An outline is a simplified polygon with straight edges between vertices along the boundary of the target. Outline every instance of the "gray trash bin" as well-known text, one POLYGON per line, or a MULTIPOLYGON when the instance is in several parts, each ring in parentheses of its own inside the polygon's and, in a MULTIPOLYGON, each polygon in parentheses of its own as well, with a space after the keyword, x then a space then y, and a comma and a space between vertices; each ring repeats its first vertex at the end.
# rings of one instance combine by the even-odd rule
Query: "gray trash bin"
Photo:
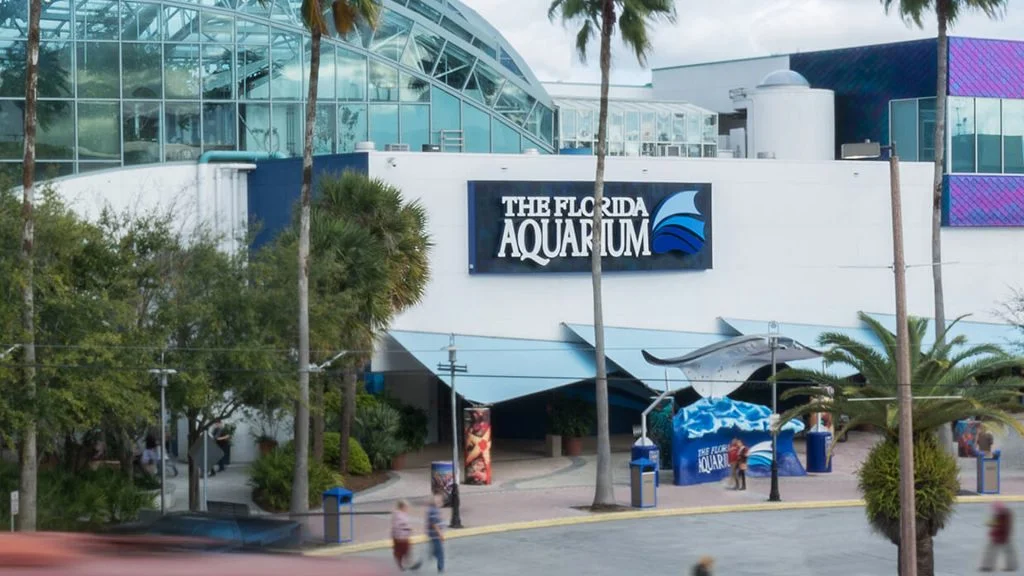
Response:
POLYGON ((656 507, 657 501, 657 490, 656 481, 657 469, 655 463, 648 459, 643 458, 630 461, 631 506, 638 508, 656 507))

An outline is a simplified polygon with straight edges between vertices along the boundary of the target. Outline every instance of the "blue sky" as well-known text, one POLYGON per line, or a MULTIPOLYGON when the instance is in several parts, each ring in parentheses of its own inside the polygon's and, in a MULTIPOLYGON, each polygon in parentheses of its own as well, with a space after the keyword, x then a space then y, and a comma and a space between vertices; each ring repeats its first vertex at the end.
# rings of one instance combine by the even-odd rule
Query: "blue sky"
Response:
MULTIPOLYGON (((710 2, 688 2, 677 0, 680 20, 674 25, 662 24, 653 31, 654 48, 649 65, 654 67, 841 47, 935 36, 935 20, 926 21, 924 30, 905 25, 897 16, 885 14, 879 1, 865 0, 714 0, 710 2)), ((462 0, 497 27, 527 61, 541 80, 580 81, 598 81, 599 73, 594 65, 585 66, 579 63, 573 49, 575 31, 547 21, 548 0, 462 0)), ((956 35, 1024 40, 1024 0, 1008 0, 1006 17, 1000 21, 990 21, 982 14, 966 14, 952 31, 956 35)), ((613 83, 642 84, 650 80, 650 72, 641 68, 617 40, 614 44, 613 83)))

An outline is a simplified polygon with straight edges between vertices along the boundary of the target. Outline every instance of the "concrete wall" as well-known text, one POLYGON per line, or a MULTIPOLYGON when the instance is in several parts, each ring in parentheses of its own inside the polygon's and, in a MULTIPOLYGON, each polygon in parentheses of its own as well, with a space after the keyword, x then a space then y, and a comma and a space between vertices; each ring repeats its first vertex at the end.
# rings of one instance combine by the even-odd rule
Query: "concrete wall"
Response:
MULTIPOLYGON (((856 311, 894 312, 888 169, 884 163, 864 162, 801 163, 769 160, 609 158, 607 170, 608 181, 643 182, 709 182, 713 185, 714 269, 702 272, 608 273, 604 280, 604 314, 608 326, 717 332, 721 316, 838 325, 856 325, 856 311)), ((561 340, 560 322, 592 323, 591 287, 589 274, 469 275, 468 270, 467 180, 591 180, 594 168, 593 157, 522 156, 373 153, 369 157, 370 174, 399 186, 410 198, 418 198, 428 210, 433 241, 432 278, 422 303, 398 317, 392 327, 400 329, 561 340)), ((1024 232, 1010 229, 946 229, 943 234, 947 317, 971 313, 976 320, 997 320, 995 308, 1009 297, 1011 288, 1024 285, 1024 232)), ((930 264, 930 164, 904 163, 902 169, 910 313, 930 317, 933 308, 930 264)))
POLYGON ((654 98, 660 100, 682 100, 721 113, 732 113, 735 108, 729 96, 729 91, 738 88, 753 89, 768 73, 781 69, 789 69, 789 56, 771 56, 714 63, 661 68, 652 70, 654 98))

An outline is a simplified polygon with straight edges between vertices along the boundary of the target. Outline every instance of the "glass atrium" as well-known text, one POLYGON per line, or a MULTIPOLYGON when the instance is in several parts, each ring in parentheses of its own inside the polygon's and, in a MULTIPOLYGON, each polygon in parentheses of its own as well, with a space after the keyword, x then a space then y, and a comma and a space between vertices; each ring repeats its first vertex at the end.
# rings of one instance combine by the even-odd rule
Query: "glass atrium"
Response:
MULTIPOLYGON (((609 105, 608 128, 608 154, 615 156, 717 157, 718 114, 684 102, 647 102, 623 100, 610 100, 609 105)), ((594 149, 598 125, 599 99, 556 98, 558 134, 557 147, 564 151, 572 149, 594 149)))
MULTIPOLYGON (((209 150, 251 150, 301 155, 310 44, 299 17, 300 0, 43 0, 37 147, 40 178, 129 165, 192 160, 209 150)), ((318 154, 351 152, 359 141, 372 140, 378 149, 401 148, 417 151, 430 142, 449 152, 518 153, 529 147, 552 153, 554 116, 550 99, 524 62, 490 24, 454 0, 384 0, 377 30, 359 29, 346 38, 323 38, 314 148, 318 154)), ((28 0, 0 0, 0 171, 20 170, 23 135, 23 106, 28 0)))

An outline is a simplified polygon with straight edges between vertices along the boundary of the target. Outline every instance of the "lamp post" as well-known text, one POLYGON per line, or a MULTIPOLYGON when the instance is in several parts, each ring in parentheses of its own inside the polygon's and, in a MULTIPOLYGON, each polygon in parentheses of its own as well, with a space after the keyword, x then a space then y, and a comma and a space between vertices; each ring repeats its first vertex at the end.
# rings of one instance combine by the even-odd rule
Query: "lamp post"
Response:
MULTIPOLYGON (((160 497, 161 515, 166 514, 166 454, 164 453, 166 446, 166 391, 168 384, 168 376, 178 373, 173 369, 161 368, 148 370, 150 374, 159 375, 160 397, 160 448, 159 452, 160 462, 160 497)), ((204 475, 206 471, 205 454, 204 455, 204 475)))
POLYGON ((841 155, 843 159, 863 159, 880 157, 883 147, 889 151, 889 163, 893 249, 893 262, 897 332, 897 347, 896 352, 899 416, 900 496, 901 507, 900 528, 900 575, 913 576, 917 574, 916 509, 914 482, 913 439, 911 372, 909 354, 909 336, 907 322, 906 269, 904 250, 899 163, 895 142, 884 147, 877 143, 866 142, 855 144, 843 144, 841 155))
POLYGON ((776 378, 777 372, 776 351, 778 347, 779 326, 776 321, 770 321, 769 326, 769 337, 772 389, 772 405, 771 426, 772 435, 771 444, 772 455, 771 466, 771 482, 769 498, 769 502, 780 502, 781 498, 779 493, 777 438, 778 434, 777 385, 776 378))
POLYGON ((447 347, 448 355, 448 363, 438 363, 438 370, 449 370, 450 378, 451 410, 453 469, 453 483, 451 500, 452 510, 451 518, 449 528, 462 528, 460 509, 459 484, 459 453, 457 415, 457 397, 455 383, 455 376, 457 372, 464 373, 468 370, 466 366, 457 364, 457 350, 455 346, 455 338, 453 333, 450 337, 449 347, 447 347))

